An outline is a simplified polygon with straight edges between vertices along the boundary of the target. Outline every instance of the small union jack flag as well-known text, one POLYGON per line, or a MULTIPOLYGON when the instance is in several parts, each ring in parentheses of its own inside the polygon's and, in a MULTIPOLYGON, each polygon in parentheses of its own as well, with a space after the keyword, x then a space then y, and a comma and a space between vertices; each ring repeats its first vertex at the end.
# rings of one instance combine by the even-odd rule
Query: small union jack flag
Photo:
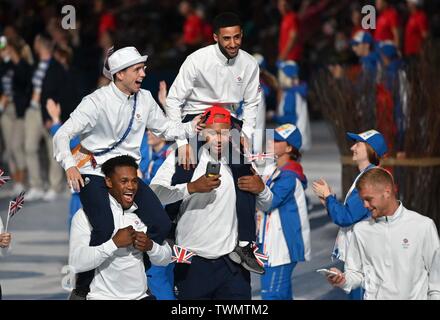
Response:
POLYGON ((263 267, 265 262, 269 259, 268 258, 267 256, 263 254, 258 252, 259 248, 256 244, 253 244, 253 251, 256 258, 258 264, 263 267))
POLYGON ((248 160, 249 162, 256 161, 260 161, 266 159, 275 159, 275 154, 273 153, 258 153, 256 154, 249 154, 248 156, 248 160))
POLYGON ((0 187, 4 185, 6 182, 10 180, 10 177, 8 176, 4 176, 4 174, 3 176, 4 172, 1 168, 0 170, 0 187))
POLYGON ((9 214, 8 212, 9 218, 10 218, 14 216, 23 206, 24 202, 24 196, 25 192, 21 192, 19 196, 10 201, 9 206, 9 214))
POLYGON ((192 257, 196 254, 190 251, 189 250, 177 245, 174 245, 173 248, 172 258, 172 262, 181 263, 191 264, 192 257))

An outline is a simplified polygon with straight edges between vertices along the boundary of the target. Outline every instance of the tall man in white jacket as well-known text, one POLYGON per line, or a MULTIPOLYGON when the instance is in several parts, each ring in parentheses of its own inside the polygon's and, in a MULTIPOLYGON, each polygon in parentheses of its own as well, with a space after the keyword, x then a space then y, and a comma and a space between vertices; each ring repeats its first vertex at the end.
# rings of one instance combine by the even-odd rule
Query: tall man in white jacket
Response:
MULTIPOLYGON (((191 264, 177 263, 175 267, 175 285, 178 299, 251 299, 250 274, 245 268, 231 262, 229 255, 235 248, 238 237, 238 231, 236 211, 236 191, 234 179, 227 158, 227 148, 229 140, 230 124, 230 112, 221 107, 215 106, 206 110, 209 115, 204 133, 207 142, 203 146, 200 152, 200 161, 185 182, 173 185, 172 178, 175 171, 175 154, 171 153, 157 172, 150 185, 163 204, 172 203, 180 201, 176 232, 176 244, 196 254, 192 259, 191 264), (220 163, 220 173, 210 177, 205 175, 208 162, 220 163)), ((257 175, 241 177, 237 183, 240 189, 257 195, 257 206, 262 210, 266 210, 270 207, 273 195, 270 190, 257 175)))
POLYGON ((151 240, 147 235, 147 227, 140 219, 137 214, 138 207, 134 201, 138 186, 137 170, 138 166, 134 158, 127 156, 119 156, 106 161, 101 167, 104 174, 115 225, 111 239, 98 246, 89 246, 92 228, 82 208, 73 217, 70 236, 70 243, 69 264, 73 269, 75 273, 94 269, 95 275, 91 284, 87 299, 111 300, 116 299, 153 299, 154 297, 149 293, 142 252, 146 252, 154 265, 168 265, 171 261, 171 247, 165 242, 159 244, 151 240))
MULTIPOLYGON (((102 87, 85 97, 54 136, 54 156, 66 171, 68 182, 76 191, 80 191, 80 199, 85 212, 93 228, 89 245, 98 246, 109 240, 114 229, 113 218, 101 166, 105 161, 119 155, 131 155, 139 163, 141 159, 140 147, 146 128, 150 129, 156 135, 163 136, 168 140, 190 137, 196 133, 197 118, 187 124, 175 123, 168 119, 153 98, 150 92, 141 88, 141 83, 146 75, 144 70, 147 56, 141 56, 135 47, 123 47, 110 54, 104 67, 104 74, 112 81, 109 85, 102 87), (72 153, 69 146, 71 138, 80 135, 81 144, 72 153), (86 185, 85 180, 89 181, 86 185)), ((138 216, 149 228, 149 236, 160 244, 168 234, 171 225, 168 217, 158 199, 145 183, 139 180, 139 187, 135 201, 139 208, 138 216)), ((85 297, 88 291, 88 286, 93 276, 93 271, 79 274, 76 284, 75 294, 85 297)))
POLYGON ((338 276, 329 276, 328 280, 332 285, 340 287, 347 293, 360 286, 364 287, 365 291, 364 299, 369 300, 385 299, 406 300, 440 299, 440 279, 437 271, 439 260, 436 256, 440 247, 439 236, 433 221, 427 217, 405 208, 401 202, 397 200, 392 176, 382 168, 374 168, 363 174, 356 186, 366 208, 370 210, 372 215, 371 219, 362 221, 355 225, 353 232, 353 237, 348 249, 344 273, 335 268, 331 269, 337 272, 338 276))
MULTIPOLYGON (((228 109, 234 116, 237 109, 243 104, 242 122, 232 117, 232 125, 241 132, 242 153, 251 152, 248 140, 252 142, 257 115, 257 109, 261 99, 261 90, 259 82, 259 68, 257 60, 246 52, 240 49, 243 35, 240 18, 235 14, 227 12, 217 15, 213 22, 214 33, 213 37, 216 43, 200 49, 188 56, 182 65, 169 91, 166 101, 166 113, 175 123, 186 122, 215 104, 228 109)), ((236 189, 239 232, 239 241, 235 252, 241 256, 243 261, 248 261, 248 268, 255 272, 263 273, 264 269, 258 265, 252 255, 251 244, 255 240, 255 206, 249 204, 255 203, 255 195, 236 189)), ((178 180, 187 174, 184 169, 189 170, 190 164, 195 164, 196 160, 194 156, 198 154, 195 149, 195 143, 187 144, 187 140, 177 140, 179 162, 183 166, 177 166, 174 179, 178 180)), ((240 177, 251 174, 250 165, 244 163, 242 156, 239 164, 231 164, 231 168, 235 182, 240 177)))

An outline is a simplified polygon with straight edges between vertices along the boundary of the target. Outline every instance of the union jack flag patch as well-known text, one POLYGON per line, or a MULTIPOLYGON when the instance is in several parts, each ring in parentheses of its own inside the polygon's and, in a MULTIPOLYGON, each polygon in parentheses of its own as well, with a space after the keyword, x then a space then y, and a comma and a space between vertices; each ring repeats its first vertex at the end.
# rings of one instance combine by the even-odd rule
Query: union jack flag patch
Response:
POLYGON ((267 262, 269 257, 263 254, 258 252, 259 248, 256 244, 253 244, 253 251, 257 261, 259 265, 263 267, 266 261, 267 262))
POLYGON ((172 262, 181 263, 191 264, 192 257, 196 255, 192 252, 187 249, 177 245, 174 245, 173 248, 172 258, 172 262))

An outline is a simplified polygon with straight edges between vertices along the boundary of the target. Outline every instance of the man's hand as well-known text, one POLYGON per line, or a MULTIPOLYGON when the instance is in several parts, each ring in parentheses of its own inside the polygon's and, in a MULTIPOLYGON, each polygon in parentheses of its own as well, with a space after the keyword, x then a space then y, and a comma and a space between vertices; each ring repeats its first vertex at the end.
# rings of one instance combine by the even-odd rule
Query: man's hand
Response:
POLYGON ((47 101, 46 106, 47 111, 51 118, 53 124, 57 124, 60 123, 61 108, 59 103, 56 103, 53 99, 49 98, 47 101))
POLYGON ((3 248, 9 247, 11 240, 11 234, 9 233, 1 233, 0 236, 0 247, 3 248))
POLYGON ((162 107, 164 108, 166 107, 167 89, 167 85, 165 81, 160 81, 159 86, 158 99, 162 107))
POLYGON ((210 192, 215 189, 219 187, 221 183, 220 179, 221 175, 215 175, 208 177, 204 175, 202 176, 196 180, 187 184, 187 188, 189 193, 191 194, 196 193, 205 193, 210 192))
POLYGON ((206 126, 206 123, 202 121, 202 114, 201 114, 197 116, 192 120, 193 128, 194 126, 197 133, 198 133, 202 131, 206 126))
POLYGON ((341 271, 336 268, 332 268, 329 270, 334 271, 338 273, 337 277, 336 275, 329 275, 327 276, 327 280, 332 286, 341 287, 345 284, 346 280, 344 275, 341 271))
POLYGON ((135 231, 135 237, 133 245, 134 245, 134 248, 142 252, 150 251, 152 249, 153 245, 153 241, 144 233, 135 231))
POLYGON ((66 170, 67 181, 70 188, 73 188, 74 191, 79 192, 80 190, 80 186, 84 188, 84 181, 77 167, 71 167, 66 170))
POLYGON ((178 164, 184 166, 182 167, 186 170, 190 170, 191 168, 195 168, 195 166, 196 162, 194 153, 190 144, 186 144, 181 146, 178 149, 178 164))
POLYGON ((124 228, 118 230, 116 234, 114 235, 112 239, 115 244, 118 248, 130 246, 134 241, 136 237, 136 232, 131 225, 124 228))
POLYGON ((254 194, 258 194, 265 190, 265 185, 264 183, 259 175, 254 175, 252 176, 244 176, 239 178, 238 181, 238 186, 240 190, 249 192, 254 194))

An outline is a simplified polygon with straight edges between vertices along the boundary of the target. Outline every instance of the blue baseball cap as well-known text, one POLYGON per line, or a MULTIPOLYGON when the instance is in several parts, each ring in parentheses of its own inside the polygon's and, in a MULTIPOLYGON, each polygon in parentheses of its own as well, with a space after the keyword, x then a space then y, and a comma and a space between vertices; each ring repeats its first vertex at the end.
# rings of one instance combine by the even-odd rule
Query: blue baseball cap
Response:
POLYGON ((294 77, 298 77, 299 69, 299 68, 296 62, 292 60, 288 60, 286 61, 278 61, 277 64, 278 69, 282 71, 285 75, 291 78, 294 77))
POLYGON ((391 42, 386 41, 384 42, 380 42, 378 48, 379 46, 379 52, 389 58, 393 58, 398 57, 398 50, 396 46, 391 42))
POLYGON ((364 142, 370 145, 377 154, 381 158, 388 150, 386 142, 382 134, 379 132, 375 130, 370 130, 365 132, 357 134, 353 133, 347 132, 347 137, 352 140, 364 142))
POLYGON ((299 130, 295 125, 288 123, 287 123, 276 128, 274 132, 274 140, 277 141, 285 141, 290 145, 294 147, 298 150, 301 148, 302 144, 302 138, 301 134, 299 130))
POLYGON ((351 46, 356 45, 363 43, 367 43, 372 44, 374 43, 374 40, 371 34, 372 33, 370 33, 366 31, 359 31, 355 33, 350 42, 350 44, 351 46))

